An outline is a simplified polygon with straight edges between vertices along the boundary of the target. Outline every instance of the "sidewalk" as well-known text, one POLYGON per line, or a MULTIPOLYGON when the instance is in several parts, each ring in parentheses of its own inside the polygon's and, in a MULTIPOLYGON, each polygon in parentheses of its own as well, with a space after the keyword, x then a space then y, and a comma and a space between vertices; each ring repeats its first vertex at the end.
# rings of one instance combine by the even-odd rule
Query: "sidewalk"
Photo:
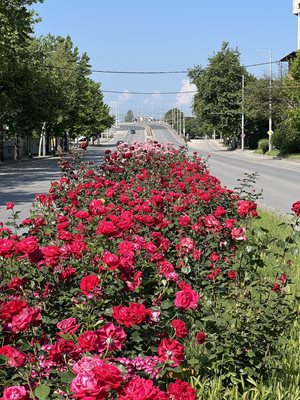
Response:
POLYGON ((232 152, 233 154, 237 154, 246 156, 250 157, 254 157, 262 159, 271 159, 280 161, 284 162, 288 162, 295 163, 300 165, 300 158, 296 159, 288 158, 280 156, 275 156, 255 153, 255 150, 244 149, 238 148, 234 150, 228 150, 226 146, 218 140, 216 139, 210 139, 210 141, 214 143, 219 148, 225 151, 232 152))

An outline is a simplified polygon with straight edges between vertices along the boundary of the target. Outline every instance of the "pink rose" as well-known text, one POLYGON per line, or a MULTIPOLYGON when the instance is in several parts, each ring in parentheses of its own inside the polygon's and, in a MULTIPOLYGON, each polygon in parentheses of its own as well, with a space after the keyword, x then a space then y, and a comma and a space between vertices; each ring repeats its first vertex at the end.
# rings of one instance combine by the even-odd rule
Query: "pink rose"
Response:
POLYGON ((231 237, 236 240, 238 241, 242 241, 246 240, 246 236, 245 233, 246 231, 244 227, 241 227, 237 228, 233 228, 231 231, 231 237))
POLYGON ((13 202, 9 202, 7 203, 6 204, 6 209, 9 210, 14 208, 14 203, 13 202))
POLYGON ((23 386, 11 386, 4 389, 3 396, 1 400, 28 400, 29 398, 29 394, 23 386))
POLYGON ((70 388, 73 393, 73 397, 77 399, 85 399, 89 397, 99 400, 103 400, 107 399, 108 393, 105 387, 101 383, 96 375, 93 371, 84 370, 84 371, 78 373, 71 383, 70 388))
POLYGON ((190 309, 196 309, 198 305, 199 298, 200 298, 198 294, 194 291, 191 289, 185 289, 176 293, 175 302, 175 306, 177 307, 185 310, 190 309))
POLYGON ((21 312, 13 317, 11 326, 11 330, 15 333, 22 332, 27 332, 30 326, 37 326, 40 324, 41 320, 41 316, 39 308, 35 309, 31 307, 25 307, 27 308, 23 308, 21 312))

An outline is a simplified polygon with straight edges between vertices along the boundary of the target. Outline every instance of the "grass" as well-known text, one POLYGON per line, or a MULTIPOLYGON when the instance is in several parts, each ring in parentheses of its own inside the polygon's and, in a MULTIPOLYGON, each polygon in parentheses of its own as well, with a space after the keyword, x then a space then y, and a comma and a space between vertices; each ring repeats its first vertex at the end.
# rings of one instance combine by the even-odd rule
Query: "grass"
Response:
MULTIPOLYGON (((282 352, 285 356, 278 361, 278 365, 274 365, 273 373, 269 377, 267 381, 260 381, 249 378, 242 377, 234 379, 231 386, 225 383, 224 377, 215 375, 213 378, 207 379, 200 377, 191 377, 191 383, 193 387, 197 389, 197 400, 300 400, 300 334, 299 323, 297 320, 291 329, 289 341, 281 346, 282 352)), ((260 219, 253 220, 250 228, 267 230, 270 232, 265 234, 275 238, 280 241, 284 242, 289 232, 288 225, 282 225, 282 223, 290 223, 288 217, 278 215, 263 209, 259 210, 260 219)), ((295 284, 290 287, 292 296, 300 293, 300 252, 297 254, 286 254, 286 260, 283 259, 283 264, 287 264, 287 259, 291 259, 291 266, 289 267, 289 275, 295 284)), ((261 273, 274 276, 273 268, 275 260, 271 255, 265 258, 266 266, 261 273)), ((276 254, 276 241, 268 248, 272 253, 272 248, 276 254)), ((300 250, 300 237, 297 245, 300 250)))
POLYGON ((269 151, 265 153, 260 149, 257 149, 253 151, 255 154, 264 155, 275 157, 280 157, 286 159, 300 159, 300 155, 299 153, 289 154, 280 154, 280 151, 276 149, 273 149, 273 150, 269 152, 269 151))

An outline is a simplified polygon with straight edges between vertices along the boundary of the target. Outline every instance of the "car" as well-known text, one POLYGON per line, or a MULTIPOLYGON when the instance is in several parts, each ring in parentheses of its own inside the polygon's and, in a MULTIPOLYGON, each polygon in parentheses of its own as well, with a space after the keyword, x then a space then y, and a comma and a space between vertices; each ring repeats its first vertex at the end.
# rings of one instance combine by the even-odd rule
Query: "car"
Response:
POLYGON ((129 130, 130 134, 135 134, 136 133, 135 129, 131 129, 129 130))
POLYGON ((122 140, 118 140, 116 143, 117 146, 124 143, 124 141, 122 140))

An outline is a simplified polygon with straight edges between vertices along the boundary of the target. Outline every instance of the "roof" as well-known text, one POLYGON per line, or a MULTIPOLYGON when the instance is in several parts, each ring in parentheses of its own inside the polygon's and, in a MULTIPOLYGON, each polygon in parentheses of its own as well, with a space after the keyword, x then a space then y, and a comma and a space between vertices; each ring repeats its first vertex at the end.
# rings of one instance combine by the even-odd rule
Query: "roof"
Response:
POLYGON ((297 54, 299 50, 295 50, 297 51, 292 51, 292 52, 285 56, 281 59, 279 60, 282 62, 289 62, 295 58, 296 58, 297 54))

